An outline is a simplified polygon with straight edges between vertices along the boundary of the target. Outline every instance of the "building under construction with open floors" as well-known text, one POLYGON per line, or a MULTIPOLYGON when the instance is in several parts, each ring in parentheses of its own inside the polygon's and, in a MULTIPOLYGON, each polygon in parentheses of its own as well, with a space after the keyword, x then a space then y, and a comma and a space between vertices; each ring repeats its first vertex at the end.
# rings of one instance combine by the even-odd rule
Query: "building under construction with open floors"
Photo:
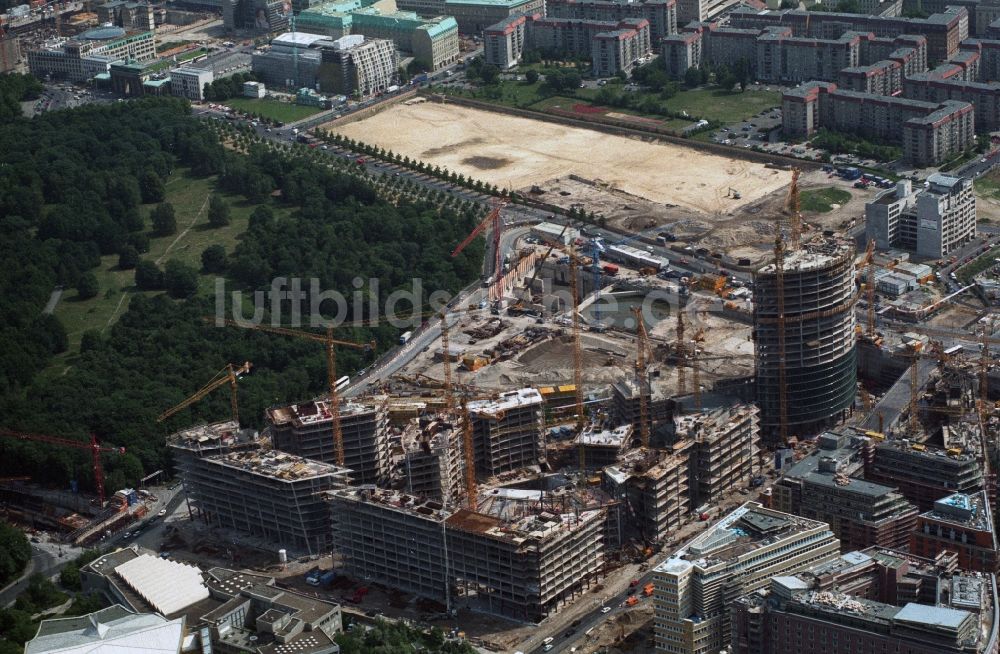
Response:
POLYGON ((336 546, 350 574, 446 603, 447 608, 467 608, 537 623, 597 582, 603 563, 604 548, 602 543, 603 509, 561 515, 544 512, 510 521, 466 509, 452 510, 435 501, 421 501, 409 495, 378 489, 343 489, 329 494, 336 546))
MULTIPOLYGON (((174 469, 186 487, 192 468, 197 461, 204 457, 243 451, 260 449, 262 445, 258 431, 250 429, 240 429, 237 421, 230 420, 213 423, 198 425, 172 433, 166 440, 173 459, 174 469)), ((196 511, 197 507, 191 506, 192 511, 196 511)))
POLYGON ((689 486, 692 507, 716 502, 725 494, 748 485, 752 477, 757 453, 757 443, 759 434, 757 406, 747 404, 717 409, 708 412, 675 417, 677 439, 691 441, 690 456, 691 481, 689 486))
POLYGON ((938 500, 955 493, 974 494, 983 488, 983 470, 976 455, 947 450, 902 439, 867 444, 865 478, 878 483, 894 486, 921 511, 931 511, 938 500))
MULTIPOLYGON (((612 396, 612 414, 619 424, 631 424, 637 433, 641 429, 641 410, 639 385, 633 377, 626 377, 615 381, 611 386, 612 396)), ((651 426, 651 432, 656 433, 656 427, 669 419, 672 414, 673 401, 668 397, 662 384, 651 384, 648 402, 648 413, 651 426)))
POLYGON ((345 487, 350 483, 347 469, 271 449, 259 449, 214 455, 195 459, 182 475, 189 502, 195 506, 209 524, 232 529, 263 538, 280 547, 316 554, 331 549, 331 513, 322 492, 345 487))
POLYGON ((471 401, 468 406, 473 428, 474 449, 477 472, 485 477, 525 467, 539 465, 545 458, 543 428, 543 400, 537 389, 523 388, 503 393, 497 399, 471 401))
POLYGON ((632 445, 634 431, 631 425, 627 424, 612 429, 591 425, 587 426, 577 437, 575 441, 577 447, 582 447, 584 452, 584 464, 587 470, 600 470, 607 466, 614 465, 619 459, 632 445))
POLYGON ((615 465, 606 467, 603 473, 602 485, 612 497, 624 503, 630 521, 635 525, 640 539, 648 543, 666 543, 681 526, 681 522, 690 511, 689 486, 689 461, 691 441, 682 441, 671 446, 654 450, 632 450, 615 465))
MULTIPOLYGON (((351 470, 352 482, 360 484, 386 484, 389 474, 388 413, 384 398, 376 397, 365 401, 341 402, 339 406, 341 428, 344 444, 344 465, 351 470)), ((323 398, 295 404, 270 408, 266 410, 267 430, 275 448, 304 457, 330 463, 336 463, 336 450, 333 432, 333 421, 328 398, 323 398)))
POLYGON ((657 651, 674 654, 714 654, 724 650, 730 641, 730 606, 737 598, 768 586, 772 577, 791 574, 835 558, 839 553, 839 543, 827 524, 764 508, 760 504, 748 502, 733 511, 687 544, 654 569, 654 628, 657 651))
POLYGON ((413 419, 404 427, 400 436, 403 455, 399 471, 405 482, 403 486, 409 495, 435 500, 450 506, 457 506, 463 496, 464 469, 463 445, 461 430, 461 417, 456 413, 438 413, 413 419))
POLYGON ((854 276, 854 246, 830 239, 787 251, 780 275, 773 262, 755 272, 753 331, 755 342, 756 386, 762 436, 772 444, 780 439, 783 397, 788 437, 811 435, 837 419, 854 400, 856 389, 855 305, 857 298, 854 276))

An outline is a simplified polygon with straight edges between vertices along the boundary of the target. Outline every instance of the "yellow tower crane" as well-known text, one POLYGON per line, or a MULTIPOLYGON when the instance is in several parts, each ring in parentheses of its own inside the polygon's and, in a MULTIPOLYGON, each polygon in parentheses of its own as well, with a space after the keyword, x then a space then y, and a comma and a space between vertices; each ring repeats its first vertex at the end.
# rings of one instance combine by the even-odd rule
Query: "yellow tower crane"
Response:
POLYGON ((196 392, 178 404, 160 414, 157 418, 157 422, 161 422, 203 398, 219 387, 229 384, 231 388, 231 409, 233 422, 239 423, 237 381, 239 376, 248 373, 253 365, 248 361, 236 369, 233 364, 227 364, 226 368, 220 371, 204 386, 196 392))

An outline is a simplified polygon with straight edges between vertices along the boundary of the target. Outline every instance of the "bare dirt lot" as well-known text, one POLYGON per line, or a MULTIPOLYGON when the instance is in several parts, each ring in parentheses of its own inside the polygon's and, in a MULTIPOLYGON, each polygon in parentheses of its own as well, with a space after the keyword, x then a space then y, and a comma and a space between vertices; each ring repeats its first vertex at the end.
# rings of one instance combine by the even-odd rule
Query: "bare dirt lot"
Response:
POLYGON ((520 189, 550 179, 575 174, 657 202, 685 207, 707 213, 728 212, 753 202, 789 183, 788 174, 754 163, 705 153, 682 146, 640 140, 448 104, 419 102, 399 104, 360 121, 330 127, 346 136, 445 167, 505 188, 520 189), (741 199, 726 198, 731 188, 739 191, 741 199))

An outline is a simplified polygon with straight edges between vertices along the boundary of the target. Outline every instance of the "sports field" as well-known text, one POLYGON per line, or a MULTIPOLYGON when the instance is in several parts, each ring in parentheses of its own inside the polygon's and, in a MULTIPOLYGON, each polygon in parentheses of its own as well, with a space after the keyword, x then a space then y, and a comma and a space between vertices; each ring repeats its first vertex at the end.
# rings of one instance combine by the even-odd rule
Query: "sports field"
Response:
POLYGON ((754 163, 707 153, 679 145, 649 142, 589 130, 448 104, 424 102, 398 104, 357 122, 327 127, 346 136, 461 173, 503 188, 518 189, 572 173, 591 180, 600 180, 622 190, 658 202, 682 206, 708 213, 727 213, 784 186, 788 181, 788 174, 754 163), (742 196, 739 201, 727 196, 732 188, 742 196))

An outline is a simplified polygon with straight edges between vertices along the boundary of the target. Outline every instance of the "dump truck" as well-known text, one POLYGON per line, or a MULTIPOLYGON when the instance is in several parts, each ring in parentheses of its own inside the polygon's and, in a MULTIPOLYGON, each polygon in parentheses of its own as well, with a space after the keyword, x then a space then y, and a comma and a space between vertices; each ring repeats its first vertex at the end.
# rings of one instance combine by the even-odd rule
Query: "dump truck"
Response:
POLYGON ((630 607, 635 605, 638 604, 639 600, 634 596, 630 596, 626 601, 626 605, 630 607))
POLYGON ((653 595, 654 588, 654 584, 651 582, 644 585, 642 591, 643 595, 648 597, 653 595))

